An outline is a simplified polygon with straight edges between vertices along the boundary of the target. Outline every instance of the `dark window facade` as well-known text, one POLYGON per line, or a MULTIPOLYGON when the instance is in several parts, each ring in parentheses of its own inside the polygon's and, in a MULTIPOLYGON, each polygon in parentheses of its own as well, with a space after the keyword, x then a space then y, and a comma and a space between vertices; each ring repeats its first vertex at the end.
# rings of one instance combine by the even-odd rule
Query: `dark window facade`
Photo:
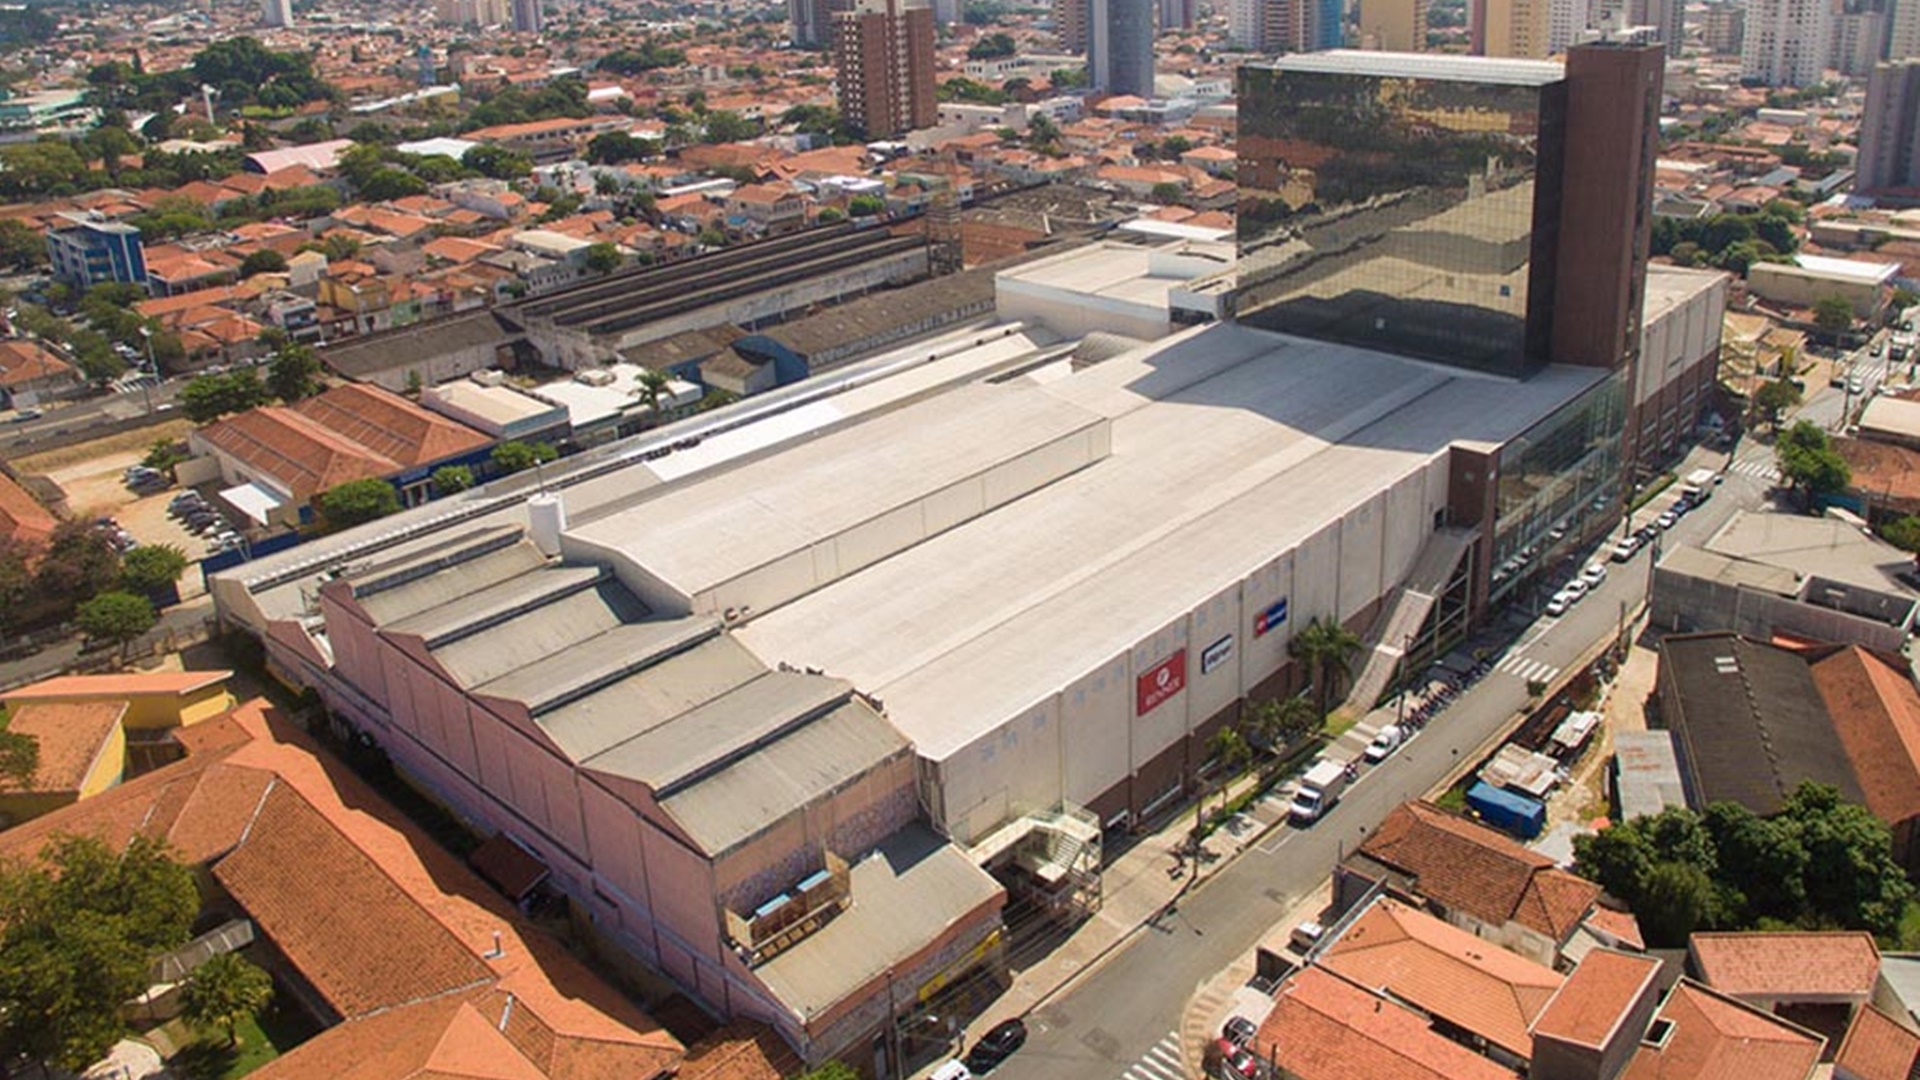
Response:
POLYGON ((1238 231, 1241 281, 1233 302, 1236 319, 1250 325, 1505 374, 1522 374, 1547 361, 1550 345, 1565 133, 1565 81, 1526 71, 1512 78, 1466 79, 1344 70, 1290 70, 1249 65, 1240 69, 1238 231))

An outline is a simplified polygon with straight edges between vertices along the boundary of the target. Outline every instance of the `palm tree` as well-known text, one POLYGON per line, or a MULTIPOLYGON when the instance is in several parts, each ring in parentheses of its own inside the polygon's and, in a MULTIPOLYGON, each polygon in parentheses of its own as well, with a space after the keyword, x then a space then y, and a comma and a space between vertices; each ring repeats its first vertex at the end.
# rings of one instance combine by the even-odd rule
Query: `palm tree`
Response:
POLYGON ((1270 753, 1276 754, 1294 739, 1313 730, 1320 723, 1312 704, 1300 697, 1289 697, 1282 699, 1269 699, 1248 704, 1245 715, 1244 724, 1250 742, 1270 753))
POLYGON ((1215 732, 1209 744, 1210 753, 1227 767, 1220 783, 1220 790, 1223 797, 1222 810, 1226 809, 1231 782, 1237 777, 1251 755, 1251 749, 1246 738, 1237 726, 1229 722, 1215 732))
POLYGON ((670 380, 665 374, 651 368, 642 370, 635 378, 636 393, 647 399, 655 423, 659 423, 659 407, 661 398, 670 388, 670 380))
POLYGON ((1338 683, 1351 676, 1351 659, 1365 646, 1361 639, 1336 621, 1315 618, 1289 642, 1289 654, 1308 663, 1317 710, 1322 718, 1330 712, 1330 700, 1338 683))

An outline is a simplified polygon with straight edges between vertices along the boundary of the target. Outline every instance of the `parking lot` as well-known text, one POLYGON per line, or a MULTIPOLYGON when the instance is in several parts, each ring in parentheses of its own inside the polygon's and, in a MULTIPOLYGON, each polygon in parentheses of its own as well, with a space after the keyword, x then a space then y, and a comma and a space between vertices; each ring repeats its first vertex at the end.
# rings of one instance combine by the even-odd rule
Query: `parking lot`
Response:
POLYGON ((169 544, 185 552, 192 564, 178 586, 183 600, 206 591, 196 562, 208 554, 208 542, 168 514, 169 501, 181 490, 174 485, 137 492, 126 484, 127 469, 139 464, 147 451, 142 447, 85 455, 62 452, 17 460, 12 464, 24 474, 41 474, 58 486, 65 496, 69 518, 81 521, 113 520, 141 545, 169 544))

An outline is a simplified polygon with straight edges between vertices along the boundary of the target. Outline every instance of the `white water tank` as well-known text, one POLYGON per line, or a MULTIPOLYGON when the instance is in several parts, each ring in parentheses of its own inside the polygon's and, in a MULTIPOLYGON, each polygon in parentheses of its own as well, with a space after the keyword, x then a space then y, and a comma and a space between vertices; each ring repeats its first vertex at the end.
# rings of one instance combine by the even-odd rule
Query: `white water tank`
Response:
POLYGON ((559 493, 543 492, 529 498, 527 504, 531 539, 540 552, 548 556, 559 555, 561 548, 561 535, 566 526, 566 516, 563 502, 559 493))

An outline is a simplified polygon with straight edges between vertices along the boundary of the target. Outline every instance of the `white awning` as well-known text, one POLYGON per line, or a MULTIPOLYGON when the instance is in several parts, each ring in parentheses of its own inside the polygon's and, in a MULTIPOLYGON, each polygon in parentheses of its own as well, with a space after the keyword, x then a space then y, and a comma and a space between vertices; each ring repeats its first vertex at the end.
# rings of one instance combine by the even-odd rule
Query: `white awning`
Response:
POLYGON ((269 513, 287 501, 275 492, 255 482, 248 482, 219 492, 219 496, 226 502, 262 526, 269 524, 269 513))

